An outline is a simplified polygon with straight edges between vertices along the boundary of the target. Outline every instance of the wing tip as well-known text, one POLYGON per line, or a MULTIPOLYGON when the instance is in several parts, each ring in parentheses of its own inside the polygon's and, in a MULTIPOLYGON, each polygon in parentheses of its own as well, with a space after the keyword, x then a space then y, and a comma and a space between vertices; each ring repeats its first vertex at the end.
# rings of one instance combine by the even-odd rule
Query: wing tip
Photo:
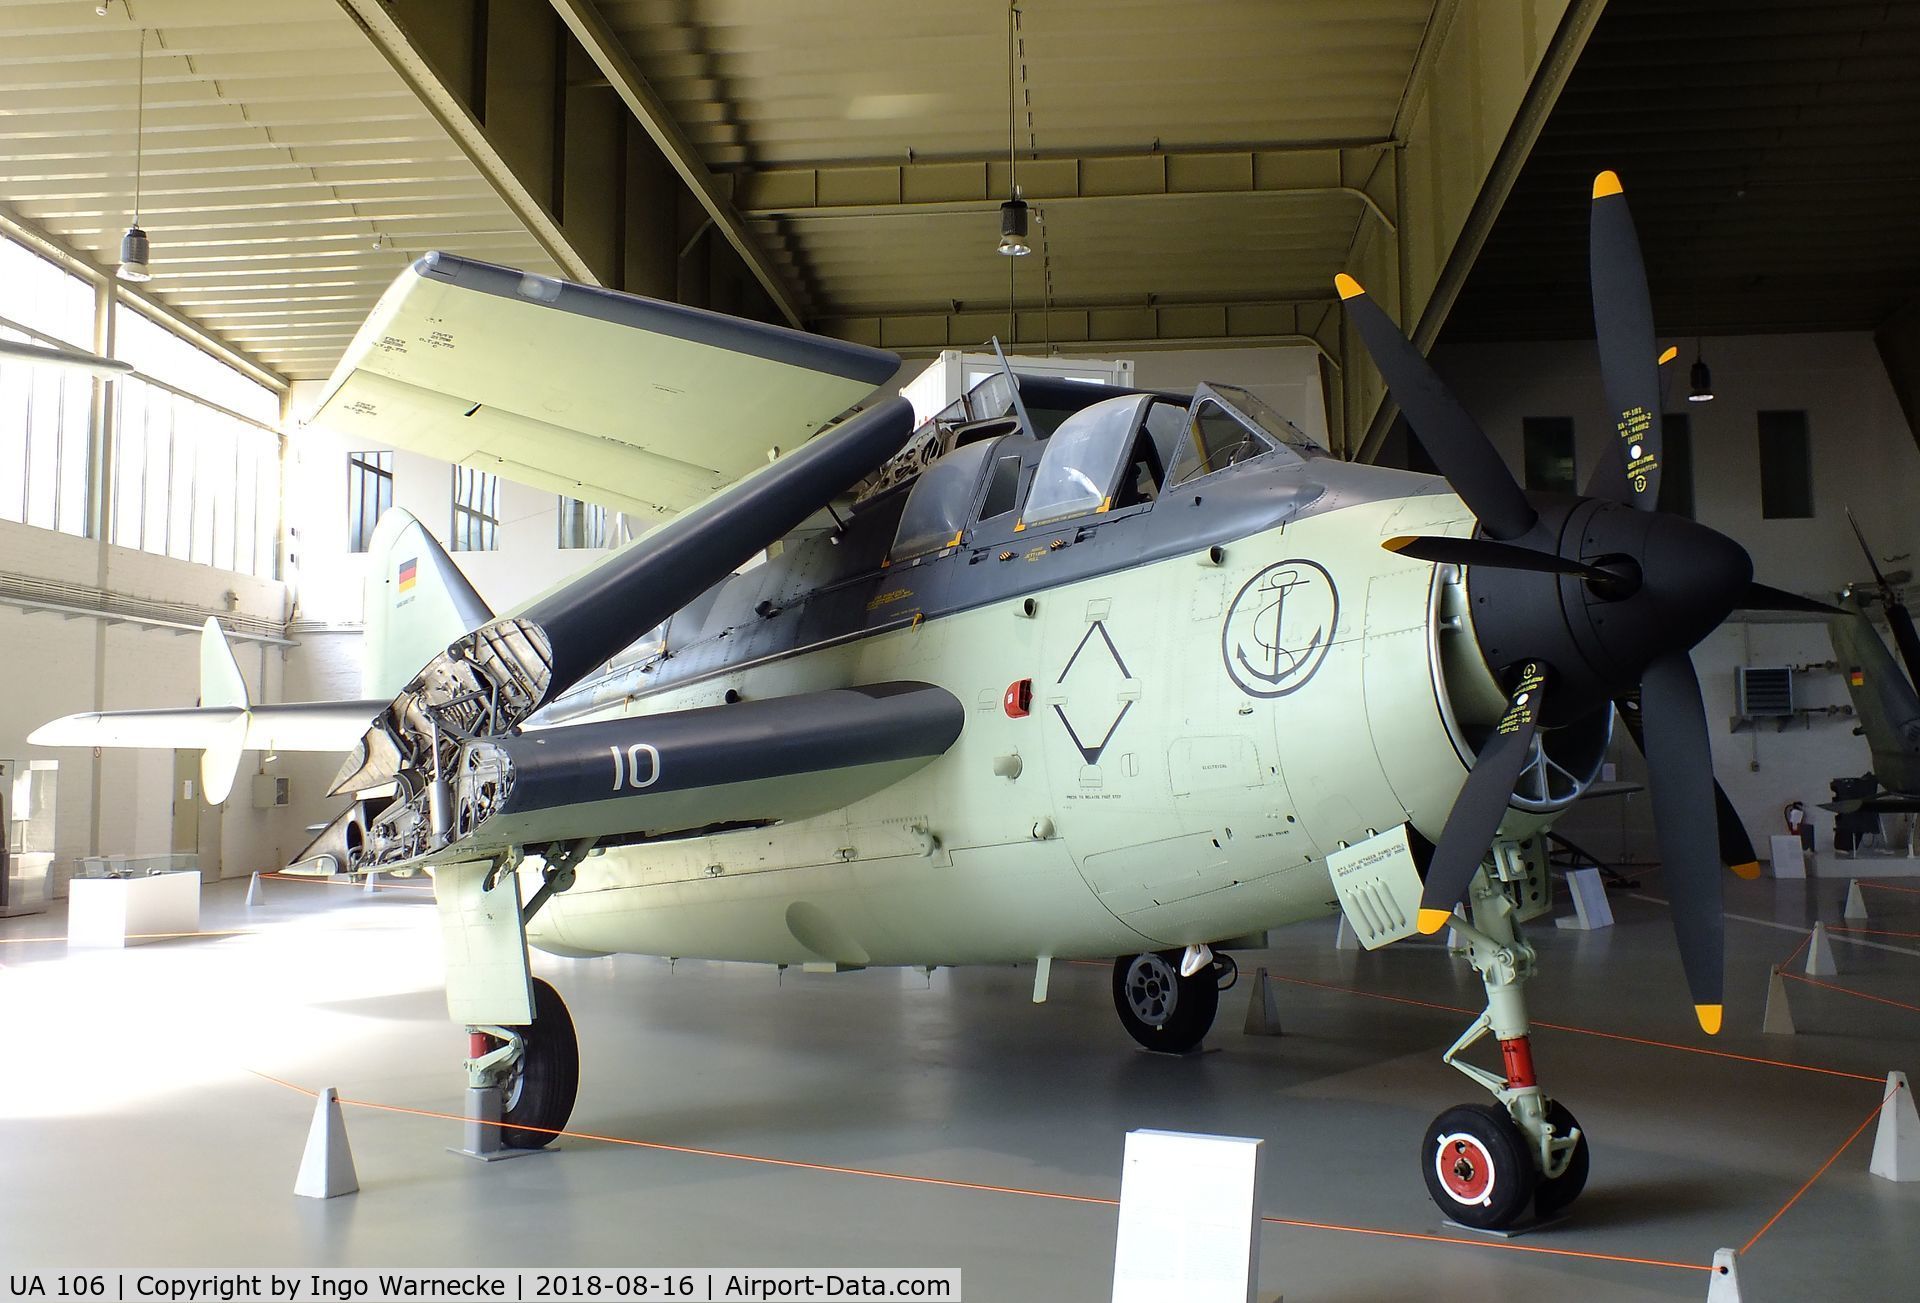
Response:
POLYGON ((1365 290, 1356 279, 1343 272, 1336 274, 1334 281, 1337 292, 1343 301, 1363 295, 1365 290))
POLYGON ((1609 196, 1623 193, 1623 188, 1617 173, 1611 170, 1603 170, 1595 178, 1592 189, 1592 198, 1596 200, 1609 196))

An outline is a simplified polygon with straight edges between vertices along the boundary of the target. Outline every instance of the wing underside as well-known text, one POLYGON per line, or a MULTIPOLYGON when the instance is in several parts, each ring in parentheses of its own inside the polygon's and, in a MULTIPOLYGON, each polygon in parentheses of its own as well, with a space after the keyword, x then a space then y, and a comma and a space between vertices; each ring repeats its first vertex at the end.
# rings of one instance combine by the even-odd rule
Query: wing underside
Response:
POLYGON ((577 285, 436 252, 410 265, 387 291, 342 358, 313 418, 341 434, 393 445, 638 515, 675 513, 802 442, 893 375, 900 361, 893 353, 594 287, 577 285))

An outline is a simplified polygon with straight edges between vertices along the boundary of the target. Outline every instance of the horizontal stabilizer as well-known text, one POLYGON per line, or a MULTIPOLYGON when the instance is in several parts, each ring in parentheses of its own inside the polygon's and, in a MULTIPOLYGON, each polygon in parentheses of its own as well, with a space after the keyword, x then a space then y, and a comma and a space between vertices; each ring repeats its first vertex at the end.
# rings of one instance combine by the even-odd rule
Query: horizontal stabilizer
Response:
POLYGON ((351 748, 386 702, 377 699, 251 707, 192 707, 80 713, 53 720, 28 735, 31 745, 54 747, 113 747, 167 749, 207 749, 224 743, 235 721, 246 720, 244 750, 343 752, 351 748))
POLYGON ((411 264, 387 290, 341 359, 313 418, 345 438, 371 440, 473 467, 546 490, 644 516, 675 513, 768 461, 770 449, 796 449, 822 425, 863 399, 898 369, 899 357, 890 352, 435 252, 411 264))

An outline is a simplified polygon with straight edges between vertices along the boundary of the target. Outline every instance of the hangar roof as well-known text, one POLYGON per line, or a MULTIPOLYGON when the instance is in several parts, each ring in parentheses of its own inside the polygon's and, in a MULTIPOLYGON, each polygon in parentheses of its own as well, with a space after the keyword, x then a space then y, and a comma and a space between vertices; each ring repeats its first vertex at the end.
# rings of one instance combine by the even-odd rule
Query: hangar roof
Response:
POLYGON ((1920 225, 1913 218, 1920 176, 1920 5, 1792 0, 1610 0, 1507 200, 1445 329, 1447 340, 1591 337, 1592 322, 1587 283, 1588 181, 1603 166, 1619 171, 1631 202, 1652 286, 1656 322, 1667 336, 1877 327, 1920 290, 1920 225))
POLYGON ((152 294, 240 352, 287 378, 325 377, 378 294, 409 258, 448 244, 468 254, 552 273, 554 264, 336 0, 115 0, 104 18, 80 0, 0 0, 0 205, 101 266, 113 266, 133 206, 140 27, 147 27, 145 120, 140 215, 154 246, 152 294))

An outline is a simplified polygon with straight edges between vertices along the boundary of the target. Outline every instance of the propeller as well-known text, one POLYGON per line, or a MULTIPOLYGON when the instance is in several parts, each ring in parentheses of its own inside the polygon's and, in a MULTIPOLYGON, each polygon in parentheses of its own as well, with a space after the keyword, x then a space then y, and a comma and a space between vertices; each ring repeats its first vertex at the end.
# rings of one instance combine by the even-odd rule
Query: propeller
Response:
POLYGON ((1599 468, 1597 493, 1646 511, 1654 510, 1658 500, 1662 443, 1660 382, 1650 298, 1639 243, 1618 175, 1603 170, 1593 182, 1590 228, 1590 274, 1597 343, 1604 387, 1615 433, 1599 468))
POLYGON ((1357 330, 1436 467, 1493 538, 1506 541, 1524 535, 1536 523, 1536 512, 1483 431, 1393 322, 1353 278, 1342 273, 1335 278, 1336 287, 1357 330))
POLYGON ((1482 431, 1386 315, 1350 276, 1335 284, 1360 336, 1434 463, 1480 524, 1475 538, 1395 536, 1385 547, 1417 559, 1466 567, 1476 638, 1489 670, 1513 683, 1507 710, 1471 767, 1429 863, 1418 922, 1422 932, 1437 931, 1465 893, 1499 828, 1537 728, 1554 728, 1617 705, 1648 760, 1658 840, 1669 884, 1676 939, 1698 1021, 1710 1035, 1721 1027, 1724 950, 1720 865, 1757 874, 1751 841, 1712 773, 1710 737, 1689 650, 1737 608, 1828 613, 1826 604, 1752 582, 1752 561, 1737 543, 1691 520, 1657 510, 1662 453, 1660 365, 1672 356, 1658 353, 1641 249, 1619 177, 1603 171, 1593 184, 1590 262, 1598 350, 1613 432, 1586 496, 1528 495, 1519 487, 1482 431))
POLYGON ((1463 898, 1508 807, 1515 783, 1527 760, 1547 682, 1546 668, 1538 663, 1525 664, 1509 697, 1508 709, 1495 729, 1492 740, 1481 749, 1466 783, 1453 806, 1428 868, 1416 923, 1423 934, 1432 934, 1448 924, 1454 906, 1463 898))
POLYGON ((1866 556, 1881 596, 1889 627, 1912 682, 1920 688, 1920 633, 1916 633, 1914 623, 1905 605, 1900 601, 1898 592, 1879 568, 1877 561, 1860 528, 1848 508, 1847 518, 1866 556))

